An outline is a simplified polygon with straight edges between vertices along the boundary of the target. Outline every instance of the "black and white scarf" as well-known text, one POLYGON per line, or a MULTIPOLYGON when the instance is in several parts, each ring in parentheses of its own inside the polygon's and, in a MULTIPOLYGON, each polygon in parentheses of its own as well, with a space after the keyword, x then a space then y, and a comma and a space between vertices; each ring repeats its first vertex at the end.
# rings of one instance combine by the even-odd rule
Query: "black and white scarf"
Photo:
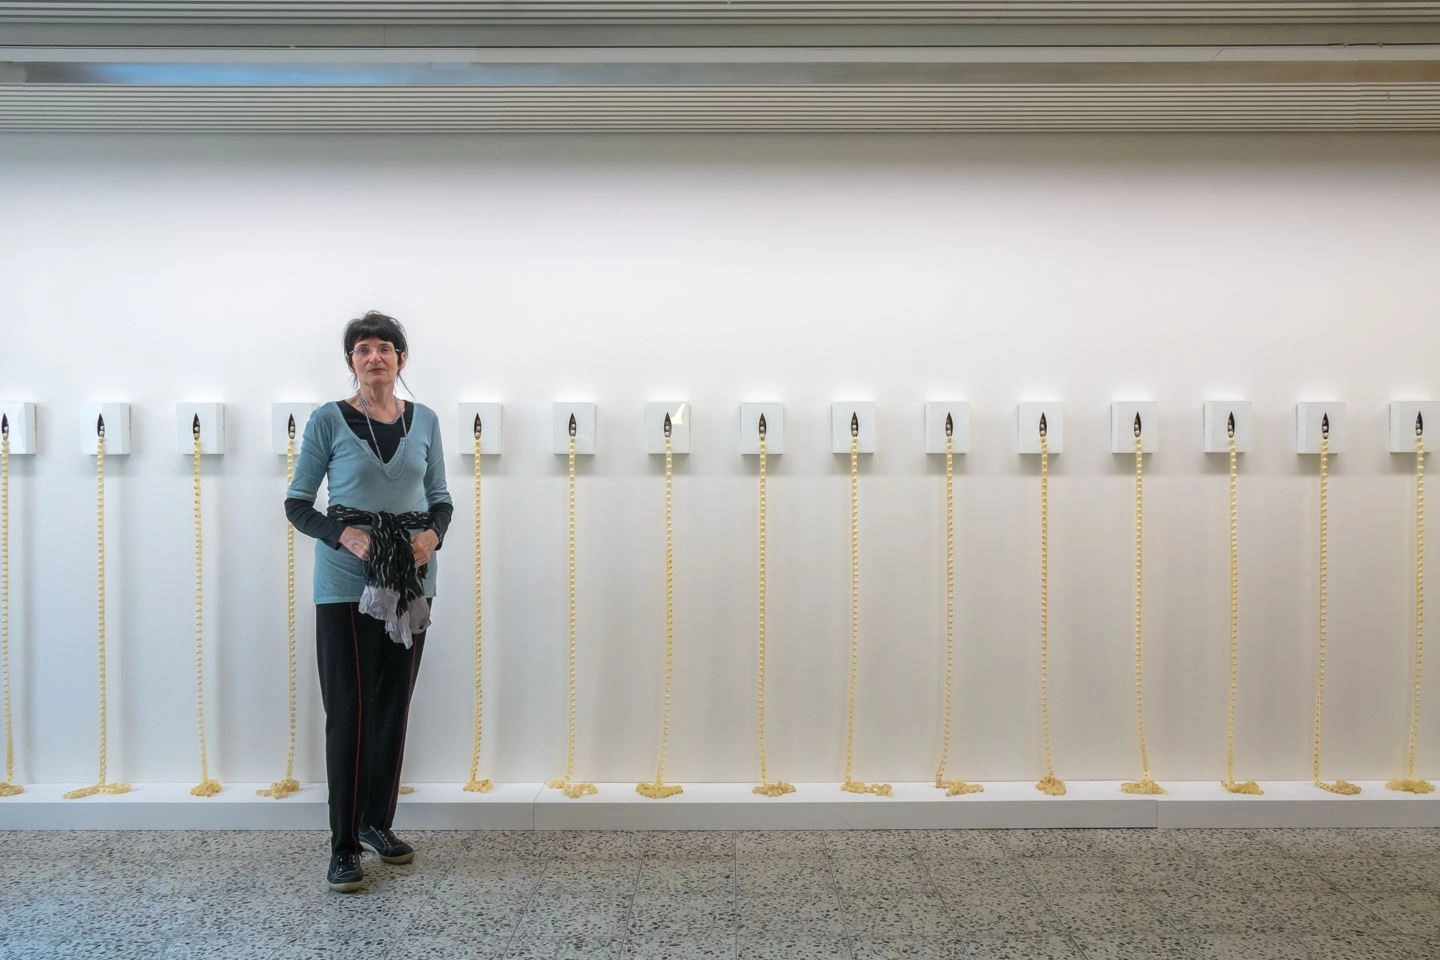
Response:
POLYGON ((370 526, 370 552, 365 564, 365 587, 359 602, 359 612, 384 622, 387 633, 392 640, 411 648, 414 636, 428 628, 430 621, 429 604, 423 593, 422 567, 416 566, 408 532, 413 529, 429 529, 433 525, 429 512, 388 513, 363 511, 340 504, 331 504, 327 511, 329 517, 347 525, 362 524, 370 526))

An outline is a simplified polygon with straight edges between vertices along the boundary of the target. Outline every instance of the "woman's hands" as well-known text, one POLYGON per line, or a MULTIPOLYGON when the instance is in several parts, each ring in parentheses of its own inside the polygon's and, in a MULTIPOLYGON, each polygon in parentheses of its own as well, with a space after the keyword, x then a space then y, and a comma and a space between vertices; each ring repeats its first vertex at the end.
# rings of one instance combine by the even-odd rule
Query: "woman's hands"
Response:
POLYGON ((351 552, 354 556, 363 561, 368 559, 370 551, 370 537, 368 532, 355 527, 346 527, 339 538, 341 545, 351 552))
MULTIPOLYGON (((423 530, 412 535, 410 539, 415 566, 419 568, 428 563, 439 544, 439 536, 432 530, 423 530)), ((368 532, 355 527, 346 527, 340 537, 340 544, 362 561, 368 560, 371 547, 371 539, 368 532)))
POLYGON ((431 558, 439 543, 439 536, 432 530, 423 530, 411 535, 411 543, 414 560, 417 569, 424 566, 431 558))

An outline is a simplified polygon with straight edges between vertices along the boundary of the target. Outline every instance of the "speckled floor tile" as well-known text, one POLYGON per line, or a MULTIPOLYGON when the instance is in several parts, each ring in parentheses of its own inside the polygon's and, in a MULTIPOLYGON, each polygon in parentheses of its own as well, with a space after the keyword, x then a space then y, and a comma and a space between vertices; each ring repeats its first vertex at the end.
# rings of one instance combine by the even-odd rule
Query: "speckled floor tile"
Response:
POLYGON ((1342 936, 1307 936, 1300 939, 1308 952, 1309 960, 1389 960, 1433 960, 1440 955, 1440 941, 1431 941, 1400 936, 1380 935, 1346 935, 1342 936))
POLYGON ((836 882, 827 860, 801 859, 767 859, 744 859, 737 863, 735 873, 737 891, 743 895, 769 894, 783 895, 836 889, 836 882))
POLYGON ((322 831, 7 832, 0 841, 25 851, 0 860, 0 960, 81 956, 182 958, 230 945, 229 955, 280 960, 354 956, 357 947, 378 956, 498 956, 502 947, 522 960, 543 957, 796 957, 904 956, 1077 957, 1062 920, 1094 960, 1109 958, 1332 960, 1434 960, 1440 956, 1440 830, 1148 831, 954 831, 711 832, 406 832, 420 853, 414 866, 396 867, 365 857, 366 887, 359 895, 336 895, 325 888, 326 836, 322 831), (378 922, 404 931, 398 954, 392 938, 360 934, 378 922), (1177 934, 1145 933, 1157 915, 1177 934), (17 924, 42 940, 5 936, 17 924))
POLYGON ((953 861, 944 865, 931 863, 930 872, 936 891, 944 898, 972 896, 1003 895, 1018 897, 1030 897, 1037 893, 1037 887, 1018 865, 1018 861, 953 861))
POLYGON ((742 928, 737 938, 738 960, 852 960, 849 944, 844 935, 834 934, 773 933, 761 934, 747 931, 742 928))
POLYGON ((1228 887, 1232 885, 1226 877, 1205 873, 1205 859, 1185 852, 1172 852, 1162 855, 1132 855, 1118 854, 1108 859, 1124 882, 1138 889, 1173 886, 1182 883, 1208 883, 1213 886, 1228 887))
POLYGON ((575 859, 550 861, 537 886, 537 892, 544 896, 556 891, 574 894, 604 893, 614 895, 627 895, 633 893, 637 886, 641 861, 637 858, 584 857, 575 859))
POLYGON ((555 940, 571 937, 604 938, 621 936, 632 905, 627 897, 576 894, 532 899, 515 936, 522 939, 555 940))
POLYGON ((670 859, 728 857, 733 858, 736 854, 736 838, 733 832, 725 831, 657 831, 645 835, 641 848, 642 855, 651 858, 666 858, 670 859))
POLYGON ((629 919, 628 936, 632 938, 646 938, 685 935, 702 931, 711 932, 718 928, 733 932, 738 925, 739 911, 737 898, 732 894, 679 894, 671 896, 656 896, 644 899, 637 898, 633 904, 629 919))
POLYGON ((1021 862, 1024 875, 1044 895, 1060 895, 1073 890, 1104 891, 1133 890, 1136 882, 1124 872, 1114 857, 1088 857, 1023 858, 1021 862))
POLYGON ((475 939, 458 939, 422 936, 401 938, 394 941, 382 956, 387 960, 435 960, 440 957, 446 960, 500 960, 505 954, 509 938, 475 939))
POLYGON ((1038 831, 1002 831, 1002 839, 1008 838, 1011 850, 1024 856, 1034 849, 1050 849, 1057 855, 1076 855, 1103 856, 1120 854, 1135 855, 1142 853, 1161 854, 1181 850, 1180 838, 1172 831, 1149 829, 1057 829, 1038 831))
POLYGON ((655 894, 670 895, 684 893, 733 893, 736 888, 735 859, 717 857, 680 860, 644 860, 640 865, 636 890, 638 896, 655 894))
POLYGON ((238 960, 270 960, 286 943, 286 939, 258 938, 242 938, 221 940, 206 938, 194 938, 169 942, 159 956, 159 960, 238 960))
POLYGON ((1176 935, 1116 934, 1102 936, 1076 935, 1073 939, 1087 960, 1198 960, 1197 955, 1191 950, 1190 939, 1176 935))
POLYGON ((471 899, 449 898, 434 898, 419 900, 410 906, 405 929, 409 936, 449 938, 461 940, 507 938, 513 935, 519 927, 529 900, 524 898, 484 897, 471 899))
POLYGON ((1286 829, 1256 831, 1266 844, 1286 855, 1303 859, 1327 859, 1341 857, 1367 856, 1374 852, 1368 847, 1366 835, 1360 831, 1349 829, 1286 829))
POLYGON ((609 960, 619 953, 622 941, 619 936, 591 936, 576 935, 549 939, 524 937, 511 938, 505 956, 507 960, 609 960))
POLYGON ((1188 942, 1196 960, 1311 960, 1311 956, 1300 938, 1270 935, 1232 935, 1223 934, 1192 937, 1188 942))
POLYGON ((539 874, 528 877, 513 877, 421 876, 411 889, 415 896, 429 899, 466 901, 483 900, 525 900, 534 895, 540 888, 542 880, 539 874))
MULTIPOLYGON (((1383 917, 1345 894, 1334 892, 1322 893, 1275 891, 1251 894, 1251 915, 1269 926, 1269 932, 1323 935, 1354 933, 1387 932, 1383 917)), ((1440 898, 1434 898, 1433 903, 1440 908, 1440 898)), ((1420 931, 1401 931, 1415 933, 1420 931)))
POLYGON ((1358 904, 1381 920, 1399 934, 1436 940, 1440 940, 1440 894, 1430 891, 1409 891, 1397 893, 1370 893, 1352 892, 1348 895, 1358 904))
POLYGON ((734 836, 736 856, 739 860, 775 857, 802 858, 823 858, 829 854, 824 831, 735 831, 734 836))
POLYGON ((862 936, 851 938, 849 945, 853 960, 950 960, 960 955, 965 942, 955 937, 876 937, 862 936))
POLYGON ((1370 892, 1399 892, 1424 889, 1431 884, 1431 876, 1426 863, 1417 858, 1405 857, 1363 857, 1359 858, 1340 858, 1312 861, 1314 871, 1337 889, 1370 892))
POLYGON ((914 854, 914 840, 911 832, 898 830, 844 830, 823 832, 827 852, 833 857, 910 856, 914 854))
POLYGON ((1331 861, 1304 861, 1281 856, 1222 855, 1210 859, 1201 871, 1202 875, 1215 875, 1238 887, 1266 890, 1307 891, 1323 892, 1332 889, 1331 884, 1318 867, 1331 861))
POLYGON ((892 853, 872 856, 852 856, 834 857, 831 861, 831 873, 839 889, 879 893, 905 891, 932 891, 933 883, 929 867, 913 856, 892 853))
POLYGON ((1013 855, 1021 857, 1053 857, 1070 858, 1102 855, 1115 852, 1126 832, 1079 830, 1014 830, 1002 832, 1001 840, 1013 855))
POLYGON ((997 938, 1004 935, 1033 935, 1063 933, 1059 919, 1042 897, 1035 892, 1019 893, 1000 891, 989 891, 962 895, 942 894, 942 899, 952 920, 954 933, 968 937, 997 938))
POLYGON ((1350 838, 1368 853, 1380 856, 1403 856, 1440 857, 1440 828, 1364 828, 1350 831, 1350 838))
POLYGON ((1145 899, 1178 930, 1199 933, 1220 933, 1271 932, 1254 921, 1251 900, 1246 891, 1185 889, 1174 891, 1146 891, 1145 899))
POLYGON ((580 857, 591 858, 609 857, 639 858, 645 854, 646 834, 638 831, 560 831, 546 834, 545 848, 549 857, 563 859, 580 857))
POLYGON ((737 954, 737 938, 734 932, 699 932, 681 935, 669 934, 630 937, 623 945, 619 955, 626 960, 734 960, 737 954))
POLYGON ((741 898, 738 902, 738 918, 740 929, 751 934, 768 934, 798 933, 843 936, 846 931, 845 910, 838 896, 833 894, 755 898, 741 898))
POLYGON ((290 941, 278 948, 271 960, 342 960, 353 957, 384 957, 393 938, 362 932, 352 931, 350 936, 340 939, 332 937, 318 938, 306 938, 290 941))
POLYGON ((912 938, 892 939, 856 938, 850 941, 855 960, 1086 960, 1068 938, 1051 935, 1022 935, 987 938, 912 938))
POLYGON ((1169 935, 1175 932, 1162 913, 1145 900, 1130 892, 1101 892, 1075 891, 1064 897, 1047 898, 1050 907, 1063 926, 1073 935, 1084 934, 1102 936, 1121 933, 1169 935))
POLYGON ((864 936, 880 938, 927 937, 939 937, 951 934, 954 926, 949 910, 937 895, 924 893, 883 895, 842 894, 847 930, 851 936, 864 936))
POLYGON ((919 855, 932 858, 967 860, 1000 860, 1009 858, 1013 853, 1000 836, 1004 831, 972 830, 917 830, 910 833, 911 844, 919 855))
POLYGON ((415 873, 432 878, 442 878, 459 877, 475 879, 491 878, 520 880, 537 877, 543 873, 549 861, 545 858, 516 856, 491 857, 467 853, 452 858, 447 855, 445 859, 439 861, 428 857, 421 861, 417 861, 415 873))
POLYGON ((1247 855, 1273 855, 1281 852, 1272 839, 1275 831, 1252 829, 1207 829, 1203 830, 1174 830, 1165 832, 1171 835, 1177 847, 1204 857, 1232 854, 1247 855))
POLYGON ((72 958, 102 958, 106 960, 150 960, 162 954, 169 944, 167 939, 160 937, 130 936, 119 938, 107 932, 92 931, 85 934, 60 938, 38 939, 29 943, 30 955, 20 954, 27 960, 68 960, 72 958))

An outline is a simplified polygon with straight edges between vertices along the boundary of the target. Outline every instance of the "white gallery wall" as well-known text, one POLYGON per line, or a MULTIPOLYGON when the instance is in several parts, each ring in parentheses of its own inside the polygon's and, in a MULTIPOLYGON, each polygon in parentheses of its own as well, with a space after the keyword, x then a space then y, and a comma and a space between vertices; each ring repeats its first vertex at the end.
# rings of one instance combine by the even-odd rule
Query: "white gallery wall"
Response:
MULTIPOLYGON (((133 403, 134 454, 108 458, 111 778, 135 781, 196 781, 190 460, 175 450, 176 402, 225 402, 228 452, 204 462, 209 769, 226 781, 271 781, 284 770, 286 728, 283 459, 271 453, 270 403, 339 398, 350 388, 339 341, 344 321, 371 307, 397 315, 412 333, 408 384, 441 415, 456 519, 441 554, 440 596, 416 691, 405 774, 409 782, 466 780, 472 728, 471 458, 455 448, 458 402, 503 401, 505 453, 484 461, 485 731, 481 775, 536 782, 563 770, 566 690, 565 459, 550 452, 551 402, 577 398, 598 403, 598 455, 581 461, 578 500, 579 777, 628 782, 653 777, 659 739, 663 620, 662 459, 642 452, 643 403, 672 397, 693 402, 693 453, 675 460, 675 709, 669 781, 755 780, 756 461, 737 452, 740 401, 784 400, 787 451, 770 461, 770 773, 798 782, 841 779, 849 634, 848 458, 830 453, 830 402, 863 397, 879 405, 878 452, 861 463, 861 648, 854 774, 870 781, 933 777, 940 741, 944 640, 943 462, 922 452, 922 403, 939 398, 971 401, 973 452, 957 460, 957 667, 953 774, 979 781, 1039 776, 1038 462, 1015 454, 1015 403, 1032 398, 1065 402, 1065 452, 1052 460, 1051 628, 1056 772, 1068 779, 1137 777, 1132 631, 1133 458, 1109 453, 1109 402, 1137 398, 1160 402, 1160 451, 1147 461, 1145 709, 1155 777, 1216 780, 1223 774, 1227 609, 1226 458, 1201 453, 1201 401, 1238 396, 1255 402, 1255 450, 1241 458, 1241 632, 1238 776, 1307 780, 1316 659, 1318 514, 1316 459, 1294 453, 1294 403, 1305 398, 1348 402, 1347 446, 1331 462, 1330 647, 1324 763, 1326 777, 1385 778, 1402 770, 1411 674, 1413 459, 1386 452, 1388 401, 1440 396, 1440 140, 1425 136, 1235 137, 0 137, 0 399, 39 403, 40 454, 12 459, 11 618, 17 780, 91 783, 96 770, 95 461, 79 449, 86 403, 133 403)), ((301 779, 324 779, 307 542, 299 544, 301 779)), ((1440 664, 1430 661, 1419 772, 1440 776, 1440 664)))

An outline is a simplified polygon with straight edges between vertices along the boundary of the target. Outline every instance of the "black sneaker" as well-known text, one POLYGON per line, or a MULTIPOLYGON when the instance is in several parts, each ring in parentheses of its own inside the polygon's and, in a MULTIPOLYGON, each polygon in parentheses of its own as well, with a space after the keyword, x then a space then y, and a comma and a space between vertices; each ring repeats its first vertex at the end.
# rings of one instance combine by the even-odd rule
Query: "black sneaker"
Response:
POLYGON ((407 864, 413 861, 415 855, 412 846, 399 839, 390 829, 365 827, 360 829, 357 835, 362 848, 378 855, 384 862, 392 864, 407 864))
POLYGON ((349 893, 356 891, 363 885, 363 875, 361 867, 361 855, 357 852, 333 853, 327 873, 327 881, 330 889, 338 892, 349 893))

